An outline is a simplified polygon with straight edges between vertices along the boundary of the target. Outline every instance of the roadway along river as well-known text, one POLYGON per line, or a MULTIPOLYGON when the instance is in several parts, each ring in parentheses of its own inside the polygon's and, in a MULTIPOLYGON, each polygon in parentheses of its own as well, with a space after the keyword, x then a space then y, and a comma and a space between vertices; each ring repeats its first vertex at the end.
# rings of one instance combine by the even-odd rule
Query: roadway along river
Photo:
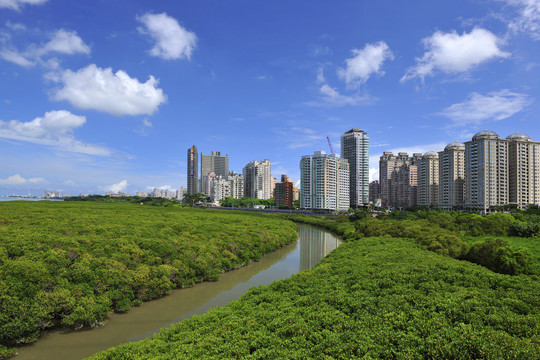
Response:
POLYGON ((196 314, 203 314, 211 308, 225 305, 238 298, 253 286, 267 285, 276 280, 285 279, 300 271, 312 268, 327 254, 341 244, 340 240, 324 230, 304 225, 299 225, 299 237, 298 241, 265 256, 259 261, 236 270, 221 274, 219 281, 200 283, 190 288, 174 290, 172 294, 143 304, 139 307, 135 307, 123 314, 112 314, 105 326, 74 332, 70 330, 57 330, 46 332, 36 343, 19 348, 15 360, 38 359, 42 360, 73 359, 81 359, 122 343, 140 340, 151 335, 160 329, 196 314))

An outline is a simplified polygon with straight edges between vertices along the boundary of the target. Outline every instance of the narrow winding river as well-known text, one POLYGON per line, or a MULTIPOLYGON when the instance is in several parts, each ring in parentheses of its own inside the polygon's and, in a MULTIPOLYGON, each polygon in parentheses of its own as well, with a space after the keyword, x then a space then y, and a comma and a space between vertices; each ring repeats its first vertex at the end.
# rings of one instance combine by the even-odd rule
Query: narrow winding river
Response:
POLYGON ((258 262, 252 263, 240 269, 221 274, 219 281, 200 283, 190 288, 174 290, 172 294, 146 303, 139 307, 134 307, 124 314, 113 314, 105 326, 76 332, 69 330, 57 330, 46 332, 36 343, 19 348, 15 360, 38 359, 42 360, 73 359, 81 359, 122 343, 140 340, 153 334, 163 328, 196 314, 202 314, 214 307, 225 305, 238 298, 253 286, 267 285, 276 280, 285 279, 296 273, 313 267, 325 256, 341 244, 340 240, 327 231, 299 224, 299 238, 296 242, 265 256, 258 262))

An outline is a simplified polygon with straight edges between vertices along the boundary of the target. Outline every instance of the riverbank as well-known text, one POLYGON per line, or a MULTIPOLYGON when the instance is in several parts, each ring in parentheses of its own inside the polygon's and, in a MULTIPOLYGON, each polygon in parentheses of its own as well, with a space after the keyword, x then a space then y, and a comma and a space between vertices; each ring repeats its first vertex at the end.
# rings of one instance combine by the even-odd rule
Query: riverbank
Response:
POLYGON ((312 270, 299 273, 291 278, 253 289, 230 305, 210 311, 204 315, 185 320, 141 342, 126 344, 94 356, 93 360, 116 359, 171 359, 216 357, 223 358, 401 358, 448 358, 461 359, 482 358, 537 359, 540 321, 539 280, 527 275, 510 276, 498 274, 478 265, 458 260, 426 250, 412 240, 392 238, 366 238, 342 244, 312 270))
POLYGON ((311 268, 342 242, 328 232, 305 225, 298 225, 298 240, 266 255, 257 262, 253 262, 241 268, 221 274, 219 281, 199 283, 189 288, 173 290, 171 294, 145 303, 122 314, 111 314, 105 326, 86 331, 73 332, 58 330, 45 332, 36 343, 18 348, 18 356, 13 360, 36 360, 81 359, 126 342, 141 340, 166 327, 192 316, 206 313, 209 309, 219 306, 223 306, 236 299, 253 287, 269 284, 273 281, 287 278, 300 271, 311 268))
MULTIPOLYGON (((0 344, 11 346, 34 341, 44 329, 56 327, 83 328, 99 325, 113 311, 126 311, 134 305, 169 293, 176 287, 188 287, 198 282, 218 279, 222 271, 229 270, 260 259, 264 255, 297 239, 297 225, 287 220, 255 214, 214 212, 209 210, 184 208, 150 207, 119 203, 51 202, 0 202, 0 231, 2 238, 0 245, 0 344)), ((6 356, 10 353, 0 346, 0 356, 6 356)))

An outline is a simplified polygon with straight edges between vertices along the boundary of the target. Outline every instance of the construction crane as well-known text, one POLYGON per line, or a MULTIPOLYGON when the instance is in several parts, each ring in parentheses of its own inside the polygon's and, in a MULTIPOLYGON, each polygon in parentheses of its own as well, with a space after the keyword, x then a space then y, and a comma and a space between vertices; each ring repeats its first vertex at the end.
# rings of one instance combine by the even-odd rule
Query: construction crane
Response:
POLYGON ((331 153, 332 154, 334 154, 334 152, 331 142, 329 138, 329 136, 325 137, 327 138, 329 146, 331 153))

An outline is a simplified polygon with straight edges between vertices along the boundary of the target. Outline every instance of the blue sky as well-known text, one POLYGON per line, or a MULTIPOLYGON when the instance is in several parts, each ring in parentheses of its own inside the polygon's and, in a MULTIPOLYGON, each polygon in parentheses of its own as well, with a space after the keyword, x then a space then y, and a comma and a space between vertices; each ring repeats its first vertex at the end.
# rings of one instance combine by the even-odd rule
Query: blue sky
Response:
POLYGON ((517 131, 540 141, 540 0, 418 1, 411 2, 383 1, 135 1, 0 0, 0 194, 22 193, 42 194, 44 189, 74 194, 124 191, 132 194, 157 187, 175 189, 186 185, 186 150, 195 143, 200 152, 220 151, 230 156, 230 169, 239 172, 250 160, 272 160, 272 174, 278 179, 283 172, 298 181, 300 156, 328 149, 327 135, 339 153, 340 134, 354 127, 365 130, 370 138, 370 165, 372 179, 378 179, 378 158, 383 151, 425 152, 442 150, 448 142, 469 140, 475 132, 489 128, 503 137, 517 131))

